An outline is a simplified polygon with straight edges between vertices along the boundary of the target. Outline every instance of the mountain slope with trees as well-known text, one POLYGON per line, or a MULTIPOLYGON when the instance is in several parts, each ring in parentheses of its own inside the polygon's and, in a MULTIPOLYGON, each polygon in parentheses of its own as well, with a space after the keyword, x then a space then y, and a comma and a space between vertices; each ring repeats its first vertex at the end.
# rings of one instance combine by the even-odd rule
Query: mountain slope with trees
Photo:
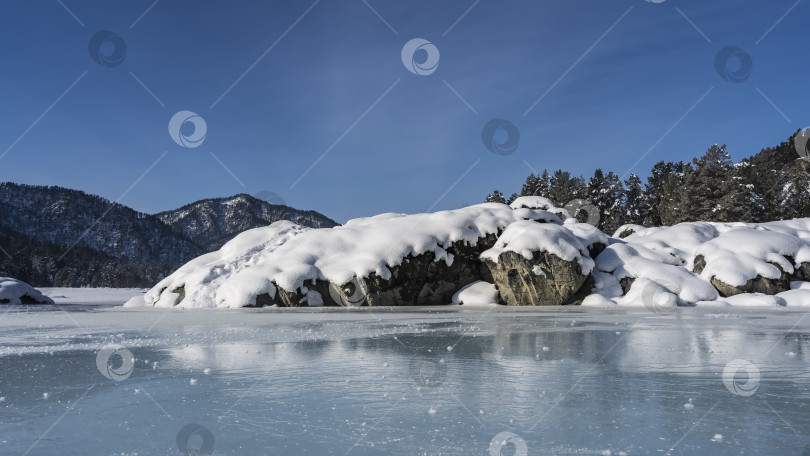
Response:
POLYGON ((282 205, 273 205, 245 194, 230 197, 196 202, 177 210, 153 215, 140 212, 98 196, 67 188, 0 183, 0 276, 17 278, 34 286, 99 287, 149 287, 191 259, 218 248, 244 230, 267 225, 279 220, 288 219, 305 226, 316 227, 336 226, 336 222, 314 211, 302 211, 282 205))
POLYGON ((335 221, 315 211, 302 211, 283 205, 272 204, 245 194, 240 194, 232 197, 200 200, 175 210, 158 213, 156 217, 180 234, 209 251, 216 250, 238 234, 249 229, 266 226, 278 220, 289 220, 297 224, 313 228, 329 228, 339 225, 335 221))

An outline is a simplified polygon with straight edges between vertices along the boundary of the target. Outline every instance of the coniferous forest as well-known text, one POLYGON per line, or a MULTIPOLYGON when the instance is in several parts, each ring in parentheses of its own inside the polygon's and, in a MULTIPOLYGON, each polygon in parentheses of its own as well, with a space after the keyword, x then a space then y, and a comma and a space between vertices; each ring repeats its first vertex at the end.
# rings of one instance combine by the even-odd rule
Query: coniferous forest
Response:
POLYGON ((810 161, 800 157, 794 144, 797 134, 777 146, 763 149, 755 155, 734 163, 725 145, 712 145, 703 155, 688 162, 661 161, 655 164, 645 182, 636 174, 629 174, 624 181, 615 172, 596 169, 593 176, 588 179, 560 170, 529 175, 519 193, 513 193, 508 199, 499 189, 486 196, 486 202, 510 203, 520 196, 540 196, 548 198, 561 208, 574 199, 585 200, 597 208, 600 216, 598 228, 610 235, 625 223, 652 227, 694 221, 727 222, 761 222, 806 217, 810 217, 810 161))

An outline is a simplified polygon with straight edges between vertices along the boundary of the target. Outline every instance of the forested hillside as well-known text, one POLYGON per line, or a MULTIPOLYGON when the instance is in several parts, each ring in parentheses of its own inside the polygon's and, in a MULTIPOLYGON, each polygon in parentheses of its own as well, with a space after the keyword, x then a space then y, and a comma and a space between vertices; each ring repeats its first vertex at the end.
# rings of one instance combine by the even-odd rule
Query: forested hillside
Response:
POLYGON ((498 189, 486 197, 486 201, 510 202, 519 196, 542 196, 548 198, 561 207, 575 199, 585 200, 597 208, 600 214, 599 228, 610 234, 624 224, 636 224, 649 227, 675 224, 688 221, 743 222, 761 222, 810 216, 810 161, 800 157, 794 143, 798 134, 775 147, 765 148, 755 155, 734 163, 725 145, 713 145, 700 157, 688 162, 660 162, 655 165, 645 183, 637 174, 629 174, 625 180, 612 171, 595 170, 594 175, 588 179, 560 170, 529 175, 520 191, 507 198, 498 189))

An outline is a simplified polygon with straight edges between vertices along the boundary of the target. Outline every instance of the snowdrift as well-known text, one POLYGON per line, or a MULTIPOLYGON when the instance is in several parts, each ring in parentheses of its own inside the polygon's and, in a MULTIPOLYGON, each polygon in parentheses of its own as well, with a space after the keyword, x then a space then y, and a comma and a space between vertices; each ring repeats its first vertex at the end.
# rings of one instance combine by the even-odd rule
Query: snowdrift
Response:
POLYGON ((16 279, 6 278, 0 277, 0 304, 9 304, 13 305, 30 304, 54 304, 54 301, 29 285, 16 279))
POLYGON ((127 306, 189 307, 304 306, 376 306, 461 304, 500 300, 507 305, 545 305, 574 304, 608 306, 646 306, 661 313, 677 306, 708 305, 810 305, 810 218, 759 224, 695 222, 657 228, 624 226, 613 237, 578 221, 543 197, 521 197, 510 205, 489 203, 448 211, 410 215, 389 213, 355 220, 334 228, 310 229, 285 221, 244 232, 218 250, 190 261, 141 297, 133 298, 127 306))

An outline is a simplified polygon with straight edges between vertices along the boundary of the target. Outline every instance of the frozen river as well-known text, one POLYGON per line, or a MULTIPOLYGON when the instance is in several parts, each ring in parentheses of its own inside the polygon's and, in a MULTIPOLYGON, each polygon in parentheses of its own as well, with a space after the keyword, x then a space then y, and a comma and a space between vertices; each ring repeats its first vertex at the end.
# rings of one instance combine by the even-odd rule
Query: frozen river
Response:
POLYGON ((664 317, 639 309, 550 308, 528 309, 443 307, 412 309, 274 309, 189 311, 74 305, 9 308, 0 320, 0 454, 162 455, 205 454, 332 455, 539 455, 556 454, 701 455, 810 454, 810 320, 803 311, 784 309, 682 309, 664 317))

